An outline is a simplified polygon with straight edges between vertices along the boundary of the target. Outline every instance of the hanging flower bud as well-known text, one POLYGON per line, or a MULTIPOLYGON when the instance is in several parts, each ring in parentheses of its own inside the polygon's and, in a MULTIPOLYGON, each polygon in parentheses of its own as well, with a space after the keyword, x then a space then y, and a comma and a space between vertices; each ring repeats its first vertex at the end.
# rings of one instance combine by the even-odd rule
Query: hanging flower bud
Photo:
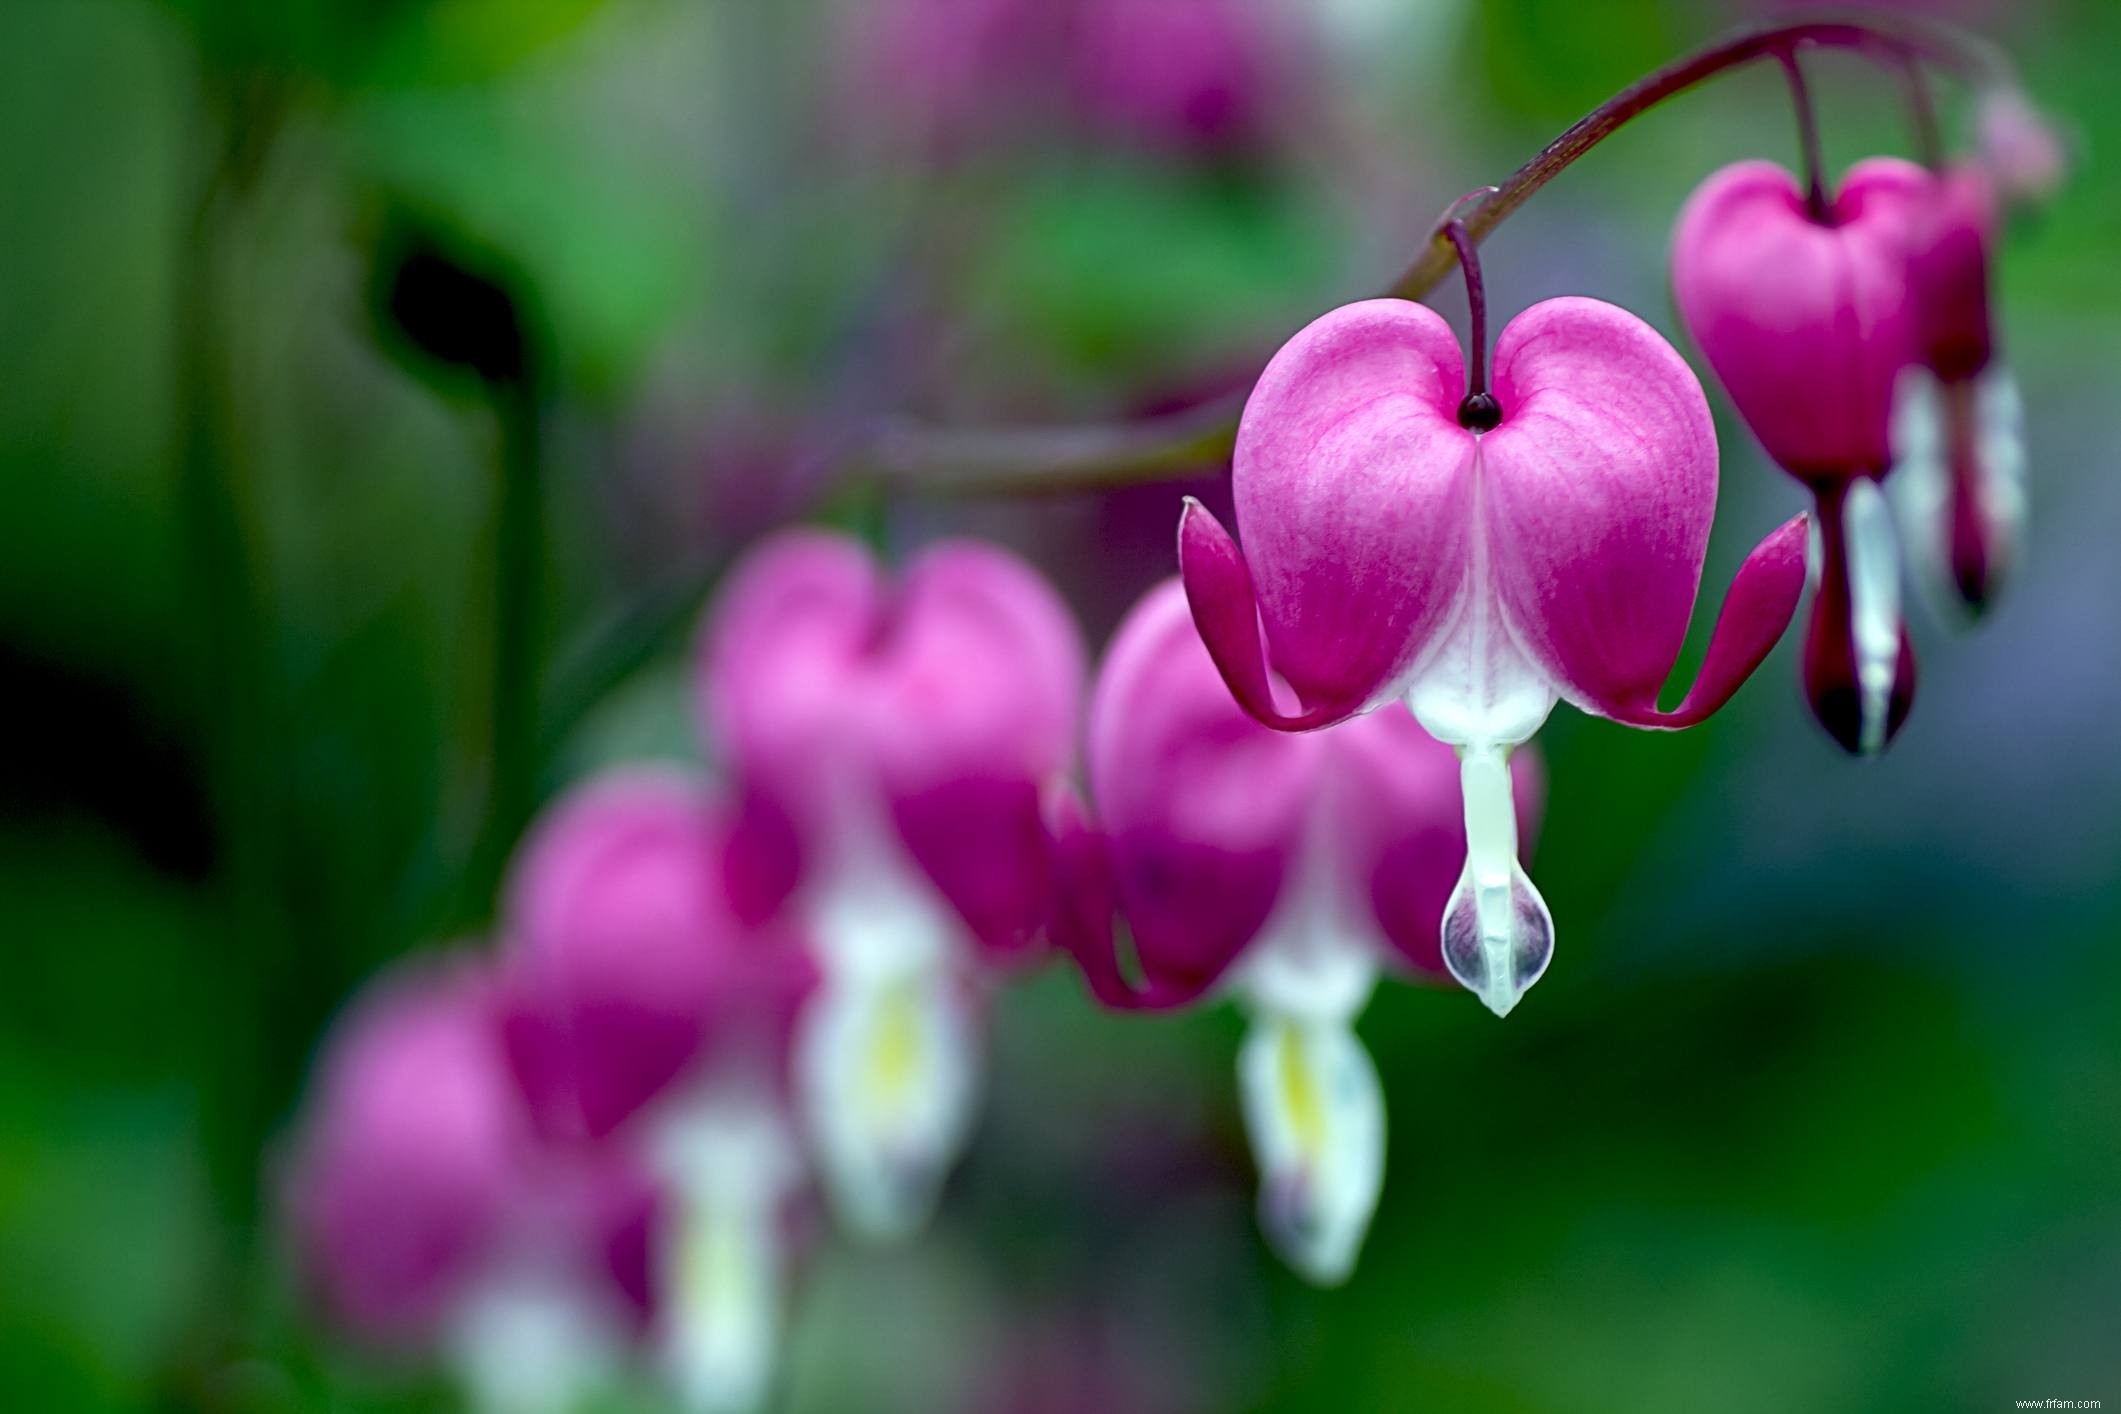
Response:
POLYGON ((1915 542, 1914 558, 1931 587, 1976 613, 1988 606, 2013 553, 2025 515, 2022 405, 2014 382, 1997 356, 1990 310, 1990 270, 1998 220, 1994 190, 1987 170, 1967 163, 1938 174, 1917 211, 1910 235, 1909 278, 1915 331, 1914 358, 1900 376, 1894 410, 1894 443, 1900 462, 1890 485, 1915 542))
POLYGON ((768 1394, 778 1343, 790 1210, 804 1175, 786 1110, 788 1054, 799 1015, 816 983, 814 965, 790 939, 741 924, 723 888, 724 814, 701 785, 674 771, 630 770, 583 785, 553 808, 533 833, 511 877, 507 1034, 514 1070, 545 1131, 558 1137, 620 1144, 655 1181, 660 1195, 645 1271, 663 1369, 689 1411, 738 1411, 758 1408, 768 1394))
MULTIPOLYGON (((1444 971, 1437 943, 1447 901, 1468 860, 1452 755, 1396 703, 1331 731, 1295 736, 1261 727, 1234 702, 1197 634, 1178 582, 1152 590, 1117 632, 1092 700, 1087 768, 1098 814, 1095 829, 1072 802, 1059 809, 1067 876, 1055 928, 1103 1002, 1130 1010, 1180 1007, 1225 984, 1254 1017, 1238 1066, 1247 1125, 1261 1172, 1261 1224, 1279 1252, 1311 1280, 1334 1284, 1350 1273, 1382 1185, 1384 1112, 1376 1071, 1351 1029, 1381 969, 1434 978, 1444 971), (1131 938, 1139 976, 1128 978, 1114 954, 1115 912, 1131 938)), ((1513 844, 1537 807, 1535 773, 1518 758, 1496 833, 1513 844)))
POLYGON ((1550 300, 1517 316, 1499 338, 1492 391, 1476 362, 1471 394, 1456 339, 1433 310, 1392 299, 1353 304, 1313 322, 1278 353, 1250 397, 1237 440, 1233 483, 1245 554, 1203 508, 1189 504, 1180 526, 1181 568, 1198 629, 1234 695, 1254 718, 1286 731, 1329 725, 1380 703, 1404 699, 1430 734, 1459 749, 1469 856, 1445 915, 1441 947, 1448 969, 1501 1015, 1545 969, 1553 939, 1547 907, 1513 855, 1508 759, 1563 697, 1582 709, 1639 727, 1687 727, 1718 710, 1777 642, 1802 589, 1805 528, 1800 516, 1755 548, 1732 585, 1695 685, 1676 709, 1659 709, 1656 695, 1677 659, 1698 590, 1718 484, 1715 435, 1701 387, 1678 354, 1635 316, 1593 299, 1550 300))
POLYGON ((1769 161, 1740 162, 1713 175, 1691 196, 1680 218, 1674 244, 1674 281, 1681 317, 1741 414, 1775 461, 1814 492, 1820 522, 1822 562, 1805 651, 1805 684, 1815 715, 1849 752, 1881 750, 1905 718, 1914 690, 1914 659, 1901 614, 1898 551, 1878 484, 1894 464, 1891 429, 1895 379, 1911 353, 1913 334, 1907 253, 1916 214, 1931 184, 1921 167, 1880 157, 1856 165, 1818 217, 1790 173, 1769 161))
POLYGON ((964 542, 935 546, 916 558, 894 589, 855 541, 820 533, 791 533, 762 546, 735 574, 712 615, 703 644, 702 709, 740 784, 744 812, 727 856, 733 894, 753 917, 792 917, 817 954, 824 980, 797 1042, 798 1094, 830 1198, 848 1226, 878 1238, 902 1234, 923 1223, 969 1125, 976 1095, 977 986, 992 968, 1035 958, 1052 882, 1040 798, 1070 762, 1082 676, 1080 645, 1062 604, 1026 566, 1001 552, 964 542))
POLYGON ((629 1323, 605 1243, 626 1174, 614 1165, 560 1163, 536 1148, 502 1052, 492 988, 466 960, 405 966, 368 989, 328 1036, 305 1105, 300 1135, 284 1193, 302 1266, 336 1321, 369 1344, 397 1352, 445 1356, 463 1377, 475 1409, 493 1414, 556 1414, 608 1374, 629 1323))

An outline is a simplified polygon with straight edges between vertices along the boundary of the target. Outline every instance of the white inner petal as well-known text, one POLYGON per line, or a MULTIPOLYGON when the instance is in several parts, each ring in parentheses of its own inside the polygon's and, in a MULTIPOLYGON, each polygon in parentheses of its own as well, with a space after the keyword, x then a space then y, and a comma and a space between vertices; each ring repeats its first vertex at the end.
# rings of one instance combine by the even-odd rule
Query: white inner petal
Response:
POLYGON ((1888 508, 1877 482, 1865 477, 1856 481, 1847 492, 1843 512, 1850 575, 1851 625, 1861 717, 1860 748, 1867 755, 1881 750, 1885 743, 1902 633, 1902 598, 1899 553, 1888 508))
POLYGON ((479 1414, 567 1414, 589 1394, 616 1379, 621 1345, 616 1316, 575 1273, 556 1264, 525 1260, 503 1264, 483 1278, 459 1305, 444 1339, 445 1350, 464 1387, 469 1406, 479 1414))
MULTIPOLYGON (((1934 374, 1924 365, 1912 364, 1903 369, 1895 384, 1891 431, 1895 462, 1885 484, 1911 545, 1909 556, 1923 584, 1944 602, 1954 600, 1949 563, 1950 468, 1945 408, 1941 386, 1934 374)), ((1819 555, 1816 544, 1819 529, 1813 524, 1812 588, 1816 589, 1819 555)))
POLYGON ((1259 1206, 1262 1229, 1277 1252, 1300 1274, 1320 1285, 1338 1284, 1350 1274, 1379 1199, 1383 1174, 1385 1121, 1382 1088, 1370 1057, 1345 1022, 1315 1022, 1269 1013, 1255 1017, 1239 1056, 1239 1074, 1244 1118, 1261 1174, 1259 1206))
POLYGON ((2016 544, 2023 531, 2028 507, 2023 400, 2014 378, 2003 364, 1995 361, 1979 376, 1976 386, 1976 415, 1981 473, 1980 502, 1991 531, 2008 547, 2016 544))
POLYGON ((1432 736, 1459 749, 1469 855, 1442 922, 1444 959, 1455 977, 1499 1016, 1506 1015, 1544 971, 1552 954, 1553 928, 1550 912, 1517 859, 1516 818, 1508 768, 1509 750, 1534 736, 1558 700, 1555 687, 1518 643, 1507 622, 1495 583, 1484 508, 1483 465, 1476 459, 1474 532, 1468 578, 1451 625, 1411 678, 1406 700, 1421 724, 1432 736))
POLYGON ((684 1409, 694 1414, 746 1414, 763 1406, 771 1389, 779 1349, 784 1263, 780 1209, 800 1174, 793 1140, 770 1103, 723 1098, 690 1106, 658 1136, 657 1157, 670 1199, 670 1247, 659 1254, 660 1352, 663 1368, 684 1409))
POLYGON ((1274 910, 1244 954, 1235 981, 1253 1009, 1316 1023, 1348 1024, 1366 1004, 1375 986, 1380 946, 1372 907, 1342 868, 1345 846, 1327 800, 1313 803, 1303 846, 1274 910))
MULTIPOLYGON (((851 946, 828 947, 821 987, 806 1007, 796 1040, 797 1087, 828 1197, 842 1224, 867 1239, 892 1241, 924 1225, 973 1120, 978 1090, 977 1027, 959 970, 940 946, 882 948, 867 938, 851 946), (842 953, 851 953, 861 966, 845 965, 842 953), (876 965, 894 958, 905 965, 876 965)), ((871 917, 880 932, 897 934, 904 923, 881 910, 871 917)))
POLYGON ((1519 862, 1515 804, 1508 764, 1509 748, 1480 743, 1461 750, 1461 788, 1464 801, 1468 849, 1466 861, 1444 912, 1442 952, 1448 968, 1461 984, 1474 992, 1498 1017, 1506 1016, 1545 971, 1552 957, 1553 923, 1545 902, 1519 862))

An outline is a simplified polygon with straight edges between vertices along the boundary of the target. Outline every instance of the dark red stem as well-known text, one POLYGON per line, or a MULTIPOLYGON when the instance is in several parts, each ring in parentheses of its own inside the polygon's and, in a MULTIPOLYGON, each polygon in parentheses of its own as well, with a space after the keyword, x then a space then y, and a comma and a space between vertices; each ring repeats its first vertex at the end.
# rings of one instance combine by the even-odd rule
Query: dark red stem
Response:
POLYGON ((1776 56, 1786 75, 1799 132, 1801 156, 1806 187, 1807 214, 1815 224, 1831 224, 1832 215, 1825 185, 1821 142, 1815 109, 1795 46, 1777 51, 1776 56))

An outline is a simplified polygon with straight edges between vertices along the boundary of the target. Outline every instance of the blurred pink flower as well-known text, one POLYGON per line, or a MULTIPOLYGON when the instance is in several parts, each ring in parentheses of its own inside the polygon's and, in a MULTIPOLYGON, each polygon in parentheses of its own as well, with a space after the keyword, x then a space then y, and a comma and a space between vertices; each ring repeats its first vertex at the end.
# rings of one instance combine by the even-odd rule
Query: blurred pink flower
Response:
POLYGON ((602 1140, 661 1098, 680 1096, 697 1081, 727 1080, 768 1089, 779 1085, 796 1016, 816 977, 813 963, 795 938, 755 930, 738 920, 727 899, 720 870, 726 830, 706 786, 678 771, 635 768, 597 778, 566 796, 540 819, 511 869, 505 965, 508 1054, 541 1128, 552 1137, 602 1140))
POLYGON ((1206 156, 1257 143, 1268 134, 1270 110, 1287 91, 1296 62, 1296 38, 1283 10, 1262 0, 876 0, 856 8, 846 36, 851 87, 862 107, 861 120, 933 155, 951 156, 993 141, 1028 121, 1072 118, 1083 130, 1132 144, 1206 156))
POLYGON ((510 1060, 544 1134, 561 1141, 599 1142, 626 1154, 656 1182, 657 1202, 623 1232, 667 1375, 691 1408, 749 1408, 759 1403, 770 1383, 803 1165, 788 1117, 788 1059, 799 1016, 818 980, 812 959, 786 930, 753 928, 739 919, 727 896, 723 866, 727 811, 703 783, 675 769, 634 768, 595 778, 555 804, 538 824, 516 862, 508 891, 505 1024, 510 1060))
POLYGON ((1698 590, 1717 493, 1717 447, 1706 401, 1692 371, 1665 341, 1633 315, 1598 301, 1570 297, 1542 303, 1514 318, 1497 341, 1493 397, 1467 398, 1463 359, 1447 323, 1427 307, 1390 299, 1353 304, 1314 321, 1275 356, 1247 403, 1235 454, 1234 488, 1245 553, 1201 506, 1189 505, 1180 526, 1181 571, 1201 636, 1238 701, 1257 719, 1285 731, 1321 727, 1400 698, 1429 733, 1459 749, 1470 863, 1446 911, 1442 950, 1449 969, 1500 1015, 1513 1007, 1550 958, 1553 925, 1510 840, 1508 753, 1536 733, 1558 698, 1628 725, 1673 728, 1700 722, 1727 701, 1779 639, 1802 588, 1804 519, 1786 523, 1752 552, 1732 584, 1697 681, 1677 708, 1660 709, 1656 698, 1679 653, 1698 590))
POLYGON ((1257 141, 1265 131, 1269 108, 1281 84, 1280 65, 1289 52, 1289 36, 1279 33, 1271 10, 1255 0, 1078 0, 1073 54, 1075 95, 1089 123, 1131 138, 1182 150, 1217 151, 1257 141))
POLYGON ((903 1232, 924 1217, 969 1121, 974 1090, 974 986, 990 967, 1037 957, 1053 873, 1040 802, 1071 762, 1083 672, 1080 644, 1063 604, 1030 569, 1001 551, 962 541, 937 545, 917 556, 894 586, 856 541, 820 532, 795 532, 765 543, 734 572, 710 616, 701 645, 701 707, 709 737, 724 753, 743 805, 726 859, 734 899, 751 920, 792 919, 817 953, 825 979, 798 1041, 799 1092, 829 1191, 847 1222, 878 1236, 903 1232))
POLYGON ((624 1234, 648 1201, 642 1180, 613 1155, 558 1157, 536 1144, 501 1050, 496 1000, 490 979, 470 958, 404 964, 359 996, 326 1039, 308 1095, 283 1194, 302 1268, 335 1321, 371 1346, 448 1358, 483 1407, 503 1405, 530 1380, 550 1387, 535 1408, 552 1407, 600 1376, 644 1313, 629 1272, 624 1234))

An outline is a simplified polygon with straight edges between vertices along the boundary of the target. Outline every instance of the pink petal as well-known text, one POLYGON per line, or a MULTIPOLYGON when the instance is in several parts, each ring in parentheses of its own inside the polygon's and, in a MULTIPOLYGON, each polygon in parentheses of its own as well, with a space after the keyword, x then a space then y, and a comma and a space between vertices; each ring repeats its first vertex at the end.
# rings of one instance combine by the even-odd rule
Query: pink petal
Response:
POLYGON ((1684 361, 1647 323, 1614 306, 1587 298, 1544 301, 1515 318, 1497 341, 1495 386, 1504 421, 1481 440, 1480 457, 1492 573, 1507 619, 1518 640, 1567 697, 1586 710, 1616 717, 1651 706, 1682 645, 1702 569, 1717 491, 1717 452, 1712 420, 1698 381, 1684 361))
POLYGON ((1072 619, 1054 591, 1023 562, 999 550, 966 541, 934 545, 911 563, 897 616, 898 639, 883 646, 883 675, 870 725, 878 775, 907 848, 994 959, 1023 955, 1048 912, 1051 873, 1040 797, 1073 761, 1085 672, 1082 647, 1072 619))
POLYGON ((1130 925, 1143 976, 1158 997, 1196 995, 1216 981, 1268 920, 1304 837, 1323 738, 1293 738, 1262 727, 1238 710, 1202 647, 1177 582, 1166 582, 1143 600, 1116 634, 1093 696, 1087 755, 1090 784, 1099 810, 1114 903, 1130 925))
POLYGON ((1231 695, 1255 721, 1285 732, 1305 731, 1344 720, 1365 705, 1359 697, 1324 701, 1307 711, 1285 712, 1278 705, 1266 661, 1251 573, 1236 545, 1210 511, 1196 499, 1187 496, 1180 522, 1179 553, 1182 582, 1198 633, 1231 695))
MULTIPOLYGON (((1279 350, 1250 395, 1235 447, 1233 482, 1238 521, 1272 665, 1307 709, 1298 720, 1315 725, 1389 696, 1454 606, 1467 569, 1474 438, 1455 421, 1464 375, 1458 344, 1443 318, 1425 307, 1397 300, 1371 300, 1342 307, 1314 321, 1279 350)), ((1202 583, 1193 596, 1215 610, 1201 630, 1220 662, 1256 688, 1244 660, 1238 579, 1204 534, 1190 545, 1202 583)))
POLYGON ((499 1047, 489 982, 483 970, 461 958, 439 965, 430 959, 396 969, 364 990, 326 1038, 305 1105, 301 1135, 284 1194, 305 1271, 333 1315, 371 1342, 402 1345, 429 1341, 484 1259, 524 1181, 525 1134, 521 1105, 499 1047))
POLYGON ((505 958, 509 1055, 543 1129, 557 1137, 601 1138, 625 1123, 692 1068, 707 1042, 766 1073, 778 1067, 796 1004, 808 985, 809 965, 792 942, 755 936, 739 925, 721 889, 723 843, 713 805, 697 783, 674 771, 631 770, 596 780, 562 799, 538 824, 512 871, 508 894, 509 938, 505 958))
POLYGON ((1677 226, 1673 257, 1675 290, 1683 320, 1754 433, 1784 468, 1806 480, 1881 472, 1891 464, 1888 427, 1894 377, 1909 353, 1906 247, 1910 220, 1931 178, 1919 167, 1897 159, 1873 158, 1852 168, 1834 202, 1834 224, 1812 222, 1794 177, 1771 162, 1744 161, 1717 172, 1692 195, 1677 226))
POLYGON ((1193 1003, 1211 987, 1219 974, 1207 975, 1181 984, 1167 980, 1136 982, 1127 976, 1118 957, 1116 899, 1107 842, 1072 789, 1057 791, 1049 806, 1058 884, 1048 928, 1053 944, 1077 962, 1094 997, 1106 1007, 1123 1012, 1173 1010, 1193 1003))
POLYGON ((1725 597, 1699 674, 1680 705, 1668 712, 1656 709, 1654 697, 1609 715, 1631 725, 1656 728, 1681 728, 1695 724, 1714 714, 1734 695, 1781 639, 1805 588, 1809 515, 1801 513, 1764 538, 1741 565, 1725 597))
POLYGON ((1971 379, 1988 367, 1994 352, 1989 283, 1991 251, 1998 219, 1995 194, 1986 171, 1970 164, 1953 168, 1931 183, 1927 198, 1918 205, 1911 228, 1908 276, 1918 354, 1940 379, 1948 383, 1971 379))
POLYGON ((718 594, 701 637, 699 702, 705 739, 727 760, 746 787, 767 791, 799 825, 828 812, 834 751, 850 733, 851 694, 860 665, 877 637, 886 606, 886 590, 872 558, 855 540, 826 532, 799 530, 774 536, 742 559, 718 594))

